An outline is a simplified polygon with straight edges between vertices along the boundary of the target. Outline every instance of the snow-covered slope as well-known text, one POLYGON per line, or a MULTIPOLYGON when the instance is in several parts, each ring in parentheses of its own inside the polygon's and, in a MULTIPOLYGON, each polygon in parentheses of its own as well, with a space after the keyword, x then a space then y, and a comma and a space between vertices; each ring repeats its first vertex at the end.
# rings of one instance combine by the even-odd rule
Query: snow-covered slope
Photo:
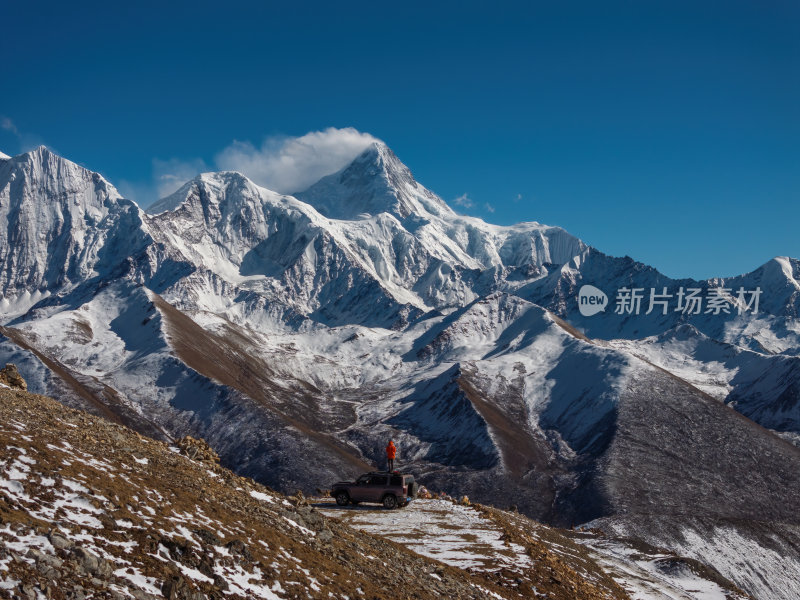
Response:
POLYGON ((478 219, 457 215, 437 196, 414 180, 410 172, 387 147, 378 142, 366 150, 342 171, 324 178, 296 197, 313 206, 323 214, 348 221, 347 229, 351 231, 365 230, 370 255, 377 255, 387 275, 405 287, 413 289, 431 307, 462 305, 502 284, 540 277, 546 264, 564 264, 585 248, 584 244, 560 228, 527 223, 509 227, 492 226, 478 219), (377 220, 381 225, 379 230, 369 225, 377 215, 384 215, 377 220))
POLYGON ((185 282, 176 282, 178 288, 166 292, 166 296, 183 303, 187 295, 193 292, 194 307, 218 311, 221 306, 232 306, 242 294, 249 294, 246 305, 261 302, 260 308, 274 307, 285 320, 288 311, 325 323, 354 322, 387 325, 398 319, 403 308, 424 304, 417 296, 380 272, 381 265, 364 250, 362 238, 350 239, 339 224, 323 217, 311 207, 290 196, 283 196, 257 186, 239 173, 203 174, 150 210, 159 211, 162 207, 175 206, 172 210, 148 218, 153 235, 176 255, 176 259, 192 266, 194 290, 185 282))
MULTIPOLYGON (((745 600, 745 595, 735 590, 734 586, 700 564, 670 553, 599 535, 595 532, 554 530, 528 520, 516 513, 455 504, 448 500, 435 499, 414 501, 402 514, 371 510, 367 507, 338 507, 330 502, 315 503, 327 516, 338 519, 359 530, 390 539, 419 553, 453 566, 475 572, 499 573, 505 580, 514 580, 522 593, 531 573, 543 568, 546 562, 541 560, 543 549, 555 556, 563 569, 574 569, 584 582, 593 584, 612 593, 624 590, 638 600, 745 600), (602 573, 594 564, 603 565, 602 573)), ((552 598, 557 594, 538 583, 533 585, 539 597, 552 598)), ((587 590, 574 590, 571 598, 586 597, 587 590)), ((551 573, 550 580, 560 580, 564 573, 551 573)))
MULTIPOLYGON (((755 423, 793 438, 798 432, 799 261, 779 257, 749 275, 703 282, 674 281, 630 259, 608 257, 558 228, 528 222, 506 228, 459 215, 419 183, 389 149, 377 143, 346 167, 293 197, 274 193, 233 172, 204 173, 143 213, 102 178, 41 148, 0 163, 0 285, 0 321, 4 326, 0 354, 30 368, 32 387, 156 437, 199 435, 208 440, 231 467, 282 490, 310 489, 382 464, 382 448, 390 435, 399 443, 401 464, 429 484, 491 503, 513 503, 530 516, 565 525, 595 519, 609 528, 658 514, 677 527, 689 512, 733 520, 744 532, 757 519, 765 529, 795 520, 800 450, 755 423), (608 310, 588 317, 580 313, 576 295, 584 283, 604 289, 612 303, 619 288, 683 288, 762 289, 758 313, 736 310, 690 315, 675 311, 628 314, 608 310)), ((752 572, 768 569, 777 562, 746 563, 752 572)), ((661 538, 636 521, 641 538, 661 538)), ((778 598, 788 588, 783 580, 774 586, 778 598)), ((755 589, 752 578, 739 581, 744 589, 755 589)))
MULTIPOLYGON (((204 174, 149 209, 154 235, 190 263, 229 284, 261 296, 264 303, 289 305, 295 312, 327 324, 391 324, 414 309, 424 311, 462 305, 496 289, 517 286, 546 272, 545 264, 563 264, 586 246, 559 228, 530 223, 509 227, 491 226, 479 220, 456 215, 442 200, 416 182, 403 164, 383 145, 372 145, 341 172, 325 178, 296 197, 283 196, 259 187, 237 173, 204 174), (366 313, 358 307, 370 307, 366 313)), ((204 289, 204 295, 218 295, 214 290, 204 289)))
POLYGON ((453 211, 439 198, 416 182, 410 171, 386 145, 376 141, 340 172, 325 177, 305 191, 295 195, 316 208, 321 213, 334 219, 354 219, 364 214, 389 213, 401 221, 415 214, 454 215, 453 211))

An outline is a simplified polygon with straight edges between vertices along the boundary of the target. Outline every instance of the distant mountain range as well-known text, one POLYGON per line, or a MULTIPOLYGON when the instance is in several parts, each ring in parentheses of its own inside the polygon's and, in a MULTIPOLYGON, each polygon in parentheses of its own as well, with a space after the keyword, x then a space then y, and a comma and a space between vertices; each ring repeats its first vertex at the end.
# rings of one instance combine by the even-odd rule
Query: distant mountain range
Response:
POLYGON ((800 576, 800 261, 779 256, 748 275, 703 281, 673 280, 634 260, 607 256, 561 229, 533 222, 503 227, 458 214, 418 182, 387 146, 376 142, 345 167, 292 197, 275 193, 234 172, 204 173, 145 211, 120 195, 108 180, 42 148, 0 162, 0 361, 16 362, 31 388, 158 438, 204 437, 231 469, 283 491, 310 490, 381 464, 383 446, 390 435, 399 446, 398 464, 429 486, 501 506, 514 504, 530 516, 559 526, 587 523, 704 561, 756 598, 797 598, 800 576), (582 312, 581 296, 604 309, 582 312))

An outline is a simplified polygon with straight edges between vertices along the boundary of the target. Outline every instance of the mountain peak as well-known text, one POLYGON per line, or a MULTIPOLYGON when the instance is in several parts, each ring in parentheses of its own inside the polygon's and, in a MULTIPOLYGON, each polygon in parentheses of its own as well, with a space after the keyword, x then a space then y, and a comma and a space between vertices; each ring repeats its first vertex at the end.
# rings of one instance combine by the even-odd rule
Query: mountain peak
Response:
POLYGON ((768 261, 763 265, 750 274, 741 276, 741 278, 753 279, 753 282, 769 290, 773 293, 778 289, 783 288, 793 294, 800 290, 800 260, 785 256, 777 256, 768 261))
POLYGON ((393 151, 384 143, 380 141, 374 141, 357 156, 345 169, 353 166, 357 164, 367 164, 372 163, 379 166, 386 171, 393 171, 404 175, 412 180, 414 179, 408 167, 401 162, 393 151))
POLYGON ((13 157, 7 157, 13 166, 12 170, 19 169, 29 177, 29 184, 47 188, 52 187, 65 187, 69 190, 71 186, 83 187, 90 184, 105 191, 105 196, 118 199, 122 197, 113 185, 101 175, 54 152, 44 144, 13 157))
POLYGON ((63 160, 69 162, 68 160, 54 153, 46 145, 40 145, 35 148, 19 154, 13 157, 8 157, 22 161, 39 161, 46 160, 51 158, 63 160))
POLYGON ((227 195, 230 189, 244 189, 251 188, 255 190, 257 186, 249 178, 237 171, 220 171, 218 172, 208 172, 199 174, 183 185, 176 191, 150 205, 145 211, 149 214, 154 215, 175 210, 189 202, 198 201, 202 204, 218 202, 227 195))
POLYGON ((376 141, 371 144, 349 164, 339 171, 323 178, 303 192, 296 194, 297 198, 311 205, 322 214, 330 218, 345 220, 353 220, 365 215, 388 213, 402 220, 412 215, 434 215, 453 214, 451 209, 438 197, 416 181, 409 169, 385 143, 376 141))
POLYGON ((62 199, 74 195, 78 197, 78 204, 101 204, 109 199, 118 200, 122 197, 113 185, 106 180, 102 175, 57 154, 43 144, 34 149, 10 158, 4 176, 0 178, 0 190, 12 180, 21 180, 25 182, 28 197, 38 197, 50 200, 57 198, 62 199))
POLYGON ((80 166, 75 163, 55 153, 45 145, 40 145, 35 148, 26 152, 20 154, 13 158, 21 161, 42 163, 50 161, 62 161, 71 165, 80 166))
POLYGON ((132 203, 124 199, 112 185, 100 175, 54 153, 44 145, 3 162, 0 171, 0 263, 6 267, 0 274, 0 295, 22 298, 10 312, 21 314, 37 301, 36 293, 46 290, 51 293, 85 282, 89 278, 116 272, 119 257, 128 258, 138 250, 146 235, 141 229, 138 211, 132 203))

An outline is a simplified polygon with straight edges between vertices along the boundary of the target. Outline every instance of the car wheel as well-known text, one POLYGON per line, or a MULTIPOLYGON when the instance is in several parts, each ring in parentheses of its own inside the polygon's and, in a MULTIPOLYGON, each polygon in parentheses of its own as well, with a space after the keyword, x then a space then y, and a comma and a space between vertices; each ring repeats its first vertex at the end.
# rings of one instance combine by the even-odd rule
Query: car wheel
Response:
POLYGON ((387 509, 393 509, 397 507, 398 503, 396 496, 391 494, 387 494, 383 499, 383 506, 387 509))
POLYGON ((337 505, 342 506, 346 506, 350 501, 349 496, 346 492, 342 491, 337 493, 335 497, 337 505))

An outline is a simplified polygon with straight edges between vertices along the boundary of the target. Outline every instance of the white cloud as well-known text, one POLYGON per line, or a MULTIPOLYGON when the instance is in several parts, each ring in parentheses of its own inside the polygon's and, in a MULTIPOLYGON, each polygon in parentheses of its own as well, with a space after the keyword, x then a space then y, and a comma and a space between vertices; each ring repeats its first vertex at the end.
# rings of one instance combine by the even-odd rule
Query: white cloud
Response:
POLYGON ((249 142, 235 141, 214 158, 219 169, 239 171, 260 185, 282 193, 290 193, 302 191, 324 176, 342 169, 373 142, 380 141, 374 137, 350 127, 339 129, 330 127, 322 131, 311 132, 299 137, 267 137, 258 148, 249 142))
MULTIPOLYGON (((258 184, 280 193, 290 193, 302 191, 322 177, 335 172, 344 167, 372 143, 380 140, 371 135, 360 132, 353 128, 328 128, 322 131, 311 132, 299 137, 275 136, 265 138, 259 148, 248 142, 235 141, 216 155, 214 169, 239 171, 258 184)), ((119 189, 122 194, 146 206, 172 193, 200 173, 214 170, 201 158, 187 159, 173 158, 166 160, 156 158, 152 160, 152 179, 146 182, 119 181, 119 189)))
POLYGON ((473 208, 474 204, 473 200, 469 198, 467 192, 458 197, 453 200, 453 204, 468 209, 473 208))
POLYGON ((515 198, 514 201, 515 202, 517 202, 521 201, 523 197, 521 193, 518 193, 515 198))
POLYGON ((19 137, 19 132, 16 126, 12 120, 7 117, 3 117, 0 121, 0 127, 5 130, 10 132, 19 137))
POLYGON ((485 211, 489 213, 494 213, 496 209, 492 204, 488 203, 477 204, 473 199, 469 197, 467 193, 465 193, 453 199, 452 204, 468 211, 472 209, 481 210, 485 211))

